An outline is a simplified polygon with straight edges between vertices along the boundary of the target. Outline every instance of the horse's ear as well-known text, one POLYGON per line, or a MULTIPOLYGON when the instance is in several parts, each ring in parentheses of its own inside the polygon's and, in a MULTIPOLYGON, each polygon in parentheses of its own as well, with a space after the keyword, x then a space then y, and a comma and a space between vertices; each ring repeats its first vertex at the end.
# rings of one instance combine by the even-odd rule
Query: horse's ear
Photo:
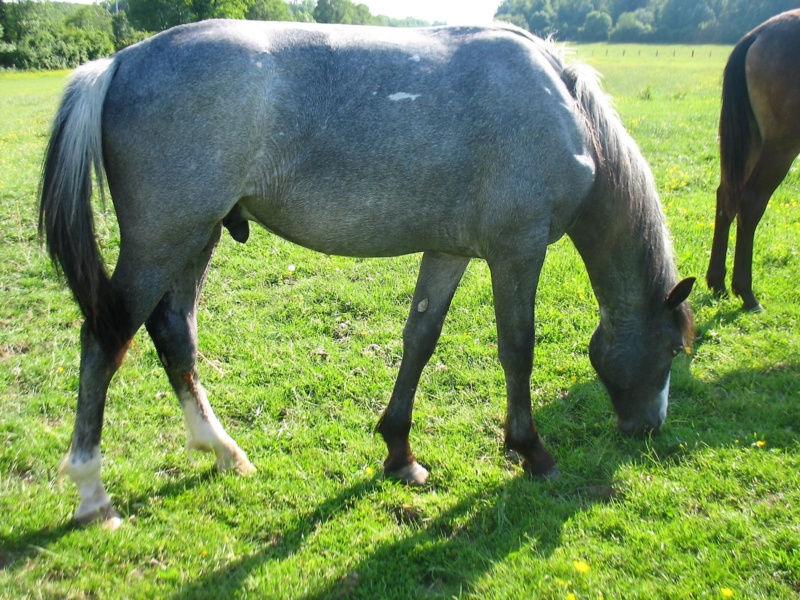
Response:
POLYGON ((679 282, 670 292, 665 299, 665 305, 667 309, 674 310, 689 297, 696 279, 695 277, 688 277, 679 282))

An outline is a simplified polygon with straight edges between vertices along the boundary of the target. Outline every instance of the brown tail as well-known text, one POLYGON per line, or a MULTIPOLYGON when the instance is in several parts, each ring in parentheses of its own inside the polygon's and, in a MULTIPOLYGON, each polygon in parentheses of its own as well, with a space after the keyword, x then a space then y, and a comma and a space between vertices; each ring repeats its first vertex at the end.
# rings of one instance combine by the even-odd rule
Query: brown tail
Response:
POLYGON ((124 346, 130 333, 128 329, 128 317, 121 298, 113 289, 101 257, 95 236, 91 199, 93 169, 102 185, 104 172, 102 150, 101 116, 104 97, 115 71, 114 61, 107 59, 85 65, 76 71, 65 93, 55 119, 44 162, 40 193, 39 216, 39 234, 45 238, 50 256, 57 270, 62 272, 84 316, 88 327, 105 349, 113 356, 124 346))
MULTIPOLYGON (((742 39, 734 48, 725 67, 723 79, 722 104, 719 128, 720 158, 721 164, 721 184, 733 193, 727 194, 728 201, 739 196, 736 192, 744 186, 747 175, 747 161, 758 131, 748 92, 745 65, 747 53, 758 36, 753 32, 742 39)), ((737 206, 725 206, 728 215, 735 215, 737 206)))

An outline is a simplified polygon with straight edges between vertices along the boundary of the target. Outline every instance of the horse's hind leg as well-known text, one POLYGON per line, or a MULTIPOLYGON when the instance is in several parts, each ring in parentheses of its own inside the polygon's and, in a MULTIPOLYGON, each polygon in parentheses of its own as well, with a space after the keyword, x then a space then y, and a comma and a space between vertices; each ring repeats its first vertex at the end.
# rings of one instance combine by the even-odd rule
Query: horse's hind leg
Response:
MULTIPOLYGON (((102 519, 105 526, 116 527, 122 522, 113 507, 101 480, 101 458, 100 443, 107 389, 124 356, 126 347, 122 345, 117 352, 108 352, 87 326, 82 328, 80 380, 75 428, 68 457, 61 463, 60 472, 68 474, 78 487, 80 494, 80 502, 73 519, 82 524, 102 519)), ((198 259, 205 266, 221 231, 219 225, 213 233, 197 230, 194 236, 185 236, 181 244, 173 244, 175 237, 170 231, 160 231, 152 222, 141 228, 151 232, 151 239, 145 243, 131 237, 121 245, 119 258, 111 282, 115 290, 125 290, 121 295, 128 317, 128 330, 118 338, 129 340, 154 311, 167 293, 188 288, 169 284, 180 280, 188 265, 197 264, 198 259), (151 247, 172 247, 170 261, 165 261, 163 254, 153 253, 151 247)), ((175 313, 163 308, 158 312, 168 318, 175 318, 175 313)), ((191 278, 193 283, 199 282, 196 276, 191 278)), ((191 302, 186 312, 195 306, 191 302)), ((161 323, 157 316, 152 322, 161 323)), ((168 346, 165 355, 171 354, 168 346)))
MULTIPOLYGON (((115 528, 122 522, 114 509, 101 480, 101 437, 105 404, 108 387, 123 359, 128 345, 121 345, 117 352, 108 351, 87 324, 83 325, 81 335, 81 355, 80 378, 75 425, 69 454, 62 462, 59 469, 61 474, 66 473, 77 485, 80 495, 80 503, 73 517, 76 522, 83 524, 98 520, 103 521, 106 527, 115 528)), ((169 275, 161 269, 146 271, 126 246, 122 246, 117 266, 111 280, 114 290, 126 290, 123 299, 128 319, 127 325, 118 325, 129 329, 117 338, 130 340, 163 294, 169 275)))
POLYGON ((728 209, 729 203, 726 195, 731 193, 721 184, 717 190, 716 212, 714 234, 706 280, 708 286, 717 297, 724 297, 726 293, 725 280, 726 272, 726 259, 729 237, 733 216, 728 209))
POLYGON ((60 464, 59 474, 67 473, 79 489, 80 503, 73 517, 76 522, 84 524, 99 520, 108 528, 115 529, 121 524, 121 519, 114 509, 100 478, 101 464, 101 453, 100 446, 107 389, 124 356, 126 348, 121 346, 116 356, 109 355, 85 322, 81 332, 81 346, 80 379, 75 424, 69 453, 60 464))
POLYGON ((424 253, 409 315, 403 333, 403 355, 399 372, 390 401, 376 428, 383 438, 388 448, 388 458, 384 461, 385 474, 413 485, 423 485, 427 480, 429 472, 417 463, 410 449, 408 438, 411 426, 414 397, 422 371, 433 353, 441 332, 444 320, 456 289, 470 259, 434 253, 424 253))
POLYGON ((744 187, 737 215, 737 229, 734 264, 732 279, 732 292, 742 298, 744 309, 750 311, 759 311, 763 309, 752 291, 752 261, 755 230, 764 213, 769 200, 775 190, 787 174, 795 156, 779 152, 771 146, 765 145, 760 157, 748 181, 744 187))
POLYGON ((219 469, 233 469, 244 474, 255 470, 245 454, 223 428, 214 413, 198 375, 196 367, 197 349, 197 328, 196 323, 197 303, 214 247, 219 239, 220 229, 218 226, 214 235, 202 252, 192 260, 181 275, 174 279, 169 288, 146 322, 146 326, 182 408, 187 428, 187 450, 213 451, 216 456, 216 464, 219 469))

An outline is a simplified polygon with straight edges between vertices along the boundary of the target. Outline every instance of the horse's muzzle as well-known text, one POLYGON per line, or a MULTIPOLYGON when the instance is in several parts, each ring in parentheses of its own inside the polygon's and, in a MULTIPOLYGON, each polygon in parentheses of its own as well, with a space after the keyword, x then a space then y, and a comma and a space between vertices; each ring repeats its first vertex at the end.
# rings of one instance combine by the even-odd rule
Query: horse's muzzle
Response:
POLYGON ((655 423, 647 421, 637 420, 628 420, 618 419, 618 426, 621 432, 627 436, 640 438, 645 437, 648 435, 657 433, 663 423, 655 423))
POLYGON ((666 382, 662 389, 654 399, 637 415, 632 418, 625 419, 618 417, 617 423, 619 428, 625 435, 633 437, 642 437, 651 434, 657 433, 663 425, 666 419, 670 378, 668 374, 666 382))

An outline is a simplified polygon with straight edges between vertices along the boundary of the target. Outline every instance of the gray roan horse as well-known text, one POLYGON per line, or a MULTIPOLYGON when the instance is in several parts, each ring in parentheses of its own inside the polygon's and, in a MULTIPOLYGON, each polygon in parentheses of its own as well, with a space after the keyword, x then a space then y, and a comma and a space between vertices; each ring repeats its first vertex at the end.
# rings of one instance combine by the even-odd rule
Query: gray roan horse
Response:
POLYGON ((57 115, 44 166, 39 220, 53 260, 61 268, 85 316, 76 421, 70 453, 61 465, 81 491, 75 520, 120 522, 100 479, 100 441, 106 390, 135 332, 145 324, 185 414, 189 447, 215 452, 217 466, 248 473, 254 467, 216 419, 197 374, 197 299, 223 226, 239 241, 247 240, 249 220, 289 240, 324 253, 366 258, 424 252, 403 338, 403 359, 391 399, 377 427, 388 448, 385 473, 411 484, 424 484, 429 473, 416 462, 409 445, 413 400, 422 369, 432 355, 454 292, 471 257, 486 259, 491 273, 501 363, 507 385, 506 447, 519 452, 530 475, 554 474, 555 460, 542 444, 532 419, 530 383, 534 342, 534 300, 547 246, 568 233, 582 256, 600 306, 600 323, 589 344, 590 359, 609 392, 624 434, 658 430, 665 420, 671 361, 691 338, 692 317, 686 300, 694 280, 678 281, 668 234, 650 170, 600 89, 594 71, 566 65, 548 44, 511 27, 404 29, 215 21, 175 28, 75 71, 57 115), (95 240, 90 202, 93 170, 108 183, 119 224, 122 244, 113 277, 106 276, 95 240))
POLYGON ((761 311, 762 307, 752 291, 752 262, 755 231, 772 194, 785 177, 800 149, 800 21, 800 10, 794 10, 775 16, 747 34, 738 42, 730 56, 724 72, 719 135, 721 167, 721 180, 717 191, 715 229, 709 265, 706 277, 708 285, 717 295, 725 295, 726 256, 730 228, 733 218, 737 218, 736 243, 731 287, 734 294, 741 297, 745 310, 761 311))

